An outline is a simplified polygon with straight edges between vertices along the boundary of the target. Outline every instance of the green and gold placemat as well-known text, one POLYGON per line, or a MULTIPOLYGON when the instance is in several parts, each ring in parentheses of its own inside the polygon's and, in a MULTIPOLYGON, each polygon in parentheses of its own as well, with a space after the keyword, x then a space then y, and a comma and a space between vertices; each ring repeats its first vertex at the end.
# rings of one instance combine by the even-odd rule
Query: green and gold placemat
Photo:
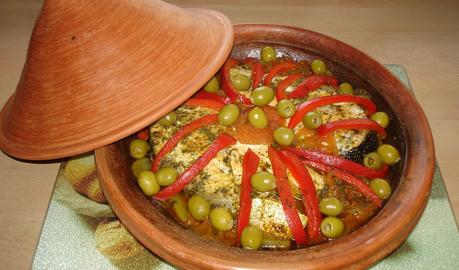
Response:
MULTIPOLYGON (((92 154, 75 157, 61 165, 34 259, 32 269, 175 269, 166 262, 159 258, 139 244, 131 234, 124 228, 106 203, 104 196, 101 192, 95 172, 94 158, 92 154)), ((459 265, 459 232, 452 211, 442 177, 437 165, 435 171, 431 195, 426 208, 420 221, 405 243, 390 255, 371 268, 373 269, 457 269, 459 265)), ((406 72, 401 65, 387 65, 388 69, 394 73, 407 87, 411 88, 406 72)))

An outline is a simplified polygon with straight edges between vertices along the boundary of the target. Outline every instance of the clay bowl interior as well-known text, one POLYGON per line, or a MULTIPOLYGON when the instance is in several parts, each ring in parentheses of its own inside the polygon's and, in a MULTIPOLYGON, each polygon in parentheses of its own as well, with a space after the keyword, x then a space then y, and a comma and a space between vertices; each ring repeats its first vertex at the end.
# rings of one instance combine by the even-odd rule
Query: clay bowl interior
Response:
POLYGON ((143 195, 130 171, 131 159, 126 148, 129 138, 96 150, 96 159, 99 176, 103 190, 112 208, 123 223, 136 238, 152 251, 169 262, 181 268, 192 269, 267 269, 340 269, 347 268, 358 269, 367 267, 378 261, 398 247, 407 237, 418 221, 424 209, 430 190, 434 166, 434 154, 431 132, 422 110, 407 89, 381 65, 363 53, 343 43, 329 37, 313 32, 296 28, 268 25, 237 25, 235 29, 235 41, 232 56, 238 58, 249 57, 259 57, 259 49, 268 44, 276 48, 281 54, 299 60, 320 58, 326 61, 327 66, 340 81, 348 81, 357 87, 368 90, 375 100, 379 109, 389 112, 391 119, 388 142, 397 146, 402 156, 402 161, 391 172, 390 177, 394 190, 393 194, 381 211, 366 224, 349 235, 330 242, 302 249, 286 251, 252 251, 225 246, 202 238, 191 231, 181 227, 164 211, 143 195))

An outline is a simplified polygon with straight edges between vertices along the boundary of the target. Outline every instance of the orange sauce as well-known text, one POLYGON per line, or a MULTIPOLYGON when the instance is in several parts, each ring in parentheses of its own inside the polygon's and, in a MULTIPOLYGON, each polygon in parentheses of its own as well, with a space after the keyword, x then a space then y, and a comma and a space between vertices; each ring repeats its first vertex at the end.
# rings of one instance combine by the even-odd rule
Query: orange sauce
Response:
POLYGON ((315 130, 305 128, 301 128, 295 135, 295 144, 297 147, 309 150, 313 150, 335 155, 338 154, 338 151, 333 133, 331 133, 325 136, 319 136, 315 130))
POLYGON ((234 136, 240 143, 247 144, 262 144, 271 145, 274 140, 273 135, 273 131, 280 126, 285 122, 278 114, 275 108, 268 106, 261 106, 268 120, 269 125, 264 128, 258 128, 254 127, 249 123, 248 118, 248 114, 253 107, 243 107, 241 110, 241 114, 238 120, 232 126, 229 131, 230 135, 234 136))

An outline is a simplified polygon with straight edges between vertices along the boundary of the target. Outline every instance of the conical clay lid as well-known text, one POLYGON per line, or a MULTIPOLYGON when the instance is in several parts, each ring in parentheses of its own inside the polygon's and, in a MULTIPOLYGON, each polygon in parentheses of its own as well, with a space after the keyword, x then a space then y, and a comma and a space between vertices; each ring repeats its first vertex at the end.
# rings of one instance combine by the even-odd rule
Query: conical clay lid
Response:
POLYGON ((214 11, 195 9, 183 9, 157 0, 47 0, 36 23, 31 39, 25 65, 16 91, 3 107, 0 117, 0 149, 17 158, 35 160, 54 159, 86 152, 121 139, 148 125, 182 103, 201 87, 216 73, 230 53, 233 42, 233 30, 230 22, 225 16, 214 11))

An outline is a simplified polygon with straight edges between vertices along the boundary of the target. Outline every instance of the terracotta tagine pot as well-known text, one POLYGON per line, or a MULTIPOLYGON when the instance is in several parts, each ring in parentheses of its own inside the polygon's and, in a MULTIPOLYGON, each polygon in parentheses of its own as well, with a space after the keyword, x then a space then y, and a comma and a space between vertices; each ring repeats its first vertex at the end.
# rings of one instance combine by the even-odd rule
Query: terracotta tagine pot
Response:
POLYGON ((122 222, 135 237, 152 251, 177 267, 188 269, 362 269, 368 267, 383 258, 403 243, 418 221, 428 200, 434 168, 434 151, 431 133, 423 112, 413 97, 403 85, 381 65, 365 54, 335 39, 304 29, 272 25, 236 25, 235 30, 235 40, 232 56, 237 58, 258 57, 260 48, 267 45, 273 46, 280 56, 289 56, 297 60, 320 58, 325 59, 327 66, 340 81, 348 81, 360 88, 368 89, 374 97, 379 107, 388 112, 393 120, 389 129, 388 141, 401 150, 403 161, 394 168, 389 176, 396 187, 392 196, 380 212, 365 225, 348 235, 330 242, 302 249, 283 251, 256 251, 224 246, 218 243, 206 240, 191 231, 179 226, 163 209, 146 198, 138 187, 130 169, 131 159, 128 154, 127 139, 96 150, 96 159, 99 176, 104 193, 113 209, 122 222))
POLYGON ((131 233, 151 251, 177 267, 192 269, 360 269, 372 265, 397 248, 407 237, 418 221, 427 202, 431 186, 435 160, 432 137, 427 121, 418 103, 402 84, 381 65, 365 54, 335 39, 304 29, 272 25, 238 25, 233 27, 226 17, 217 12, 199 9, 182 9, 158 0, 45 0, 32 35, 24 68, 15 92, 0 111, 0 149, 13 157, 32 160, 45 160, 71 156, 95 149, 98 174, 105 196, 116 214, 131 233), (348 235, 333 241, 306 248, 286 251, 252 251, 234 247, 229 247, 207 240, 180 226, 160 207, 144 196, 131 173, 126 137, 147 126, 181 104, 205 84, 222 66, 229 55, 237 58, 258 57, 260 48, 267 45, 273 46, 279 55, 308 60, 320 57, 338 79, 370 91, 379 107, 388 112, 393 120, 388 130, 388 141, 400 150, 402 159, 389 175, 394 185, 394 192, 384 207, 370 222, 348 235))

